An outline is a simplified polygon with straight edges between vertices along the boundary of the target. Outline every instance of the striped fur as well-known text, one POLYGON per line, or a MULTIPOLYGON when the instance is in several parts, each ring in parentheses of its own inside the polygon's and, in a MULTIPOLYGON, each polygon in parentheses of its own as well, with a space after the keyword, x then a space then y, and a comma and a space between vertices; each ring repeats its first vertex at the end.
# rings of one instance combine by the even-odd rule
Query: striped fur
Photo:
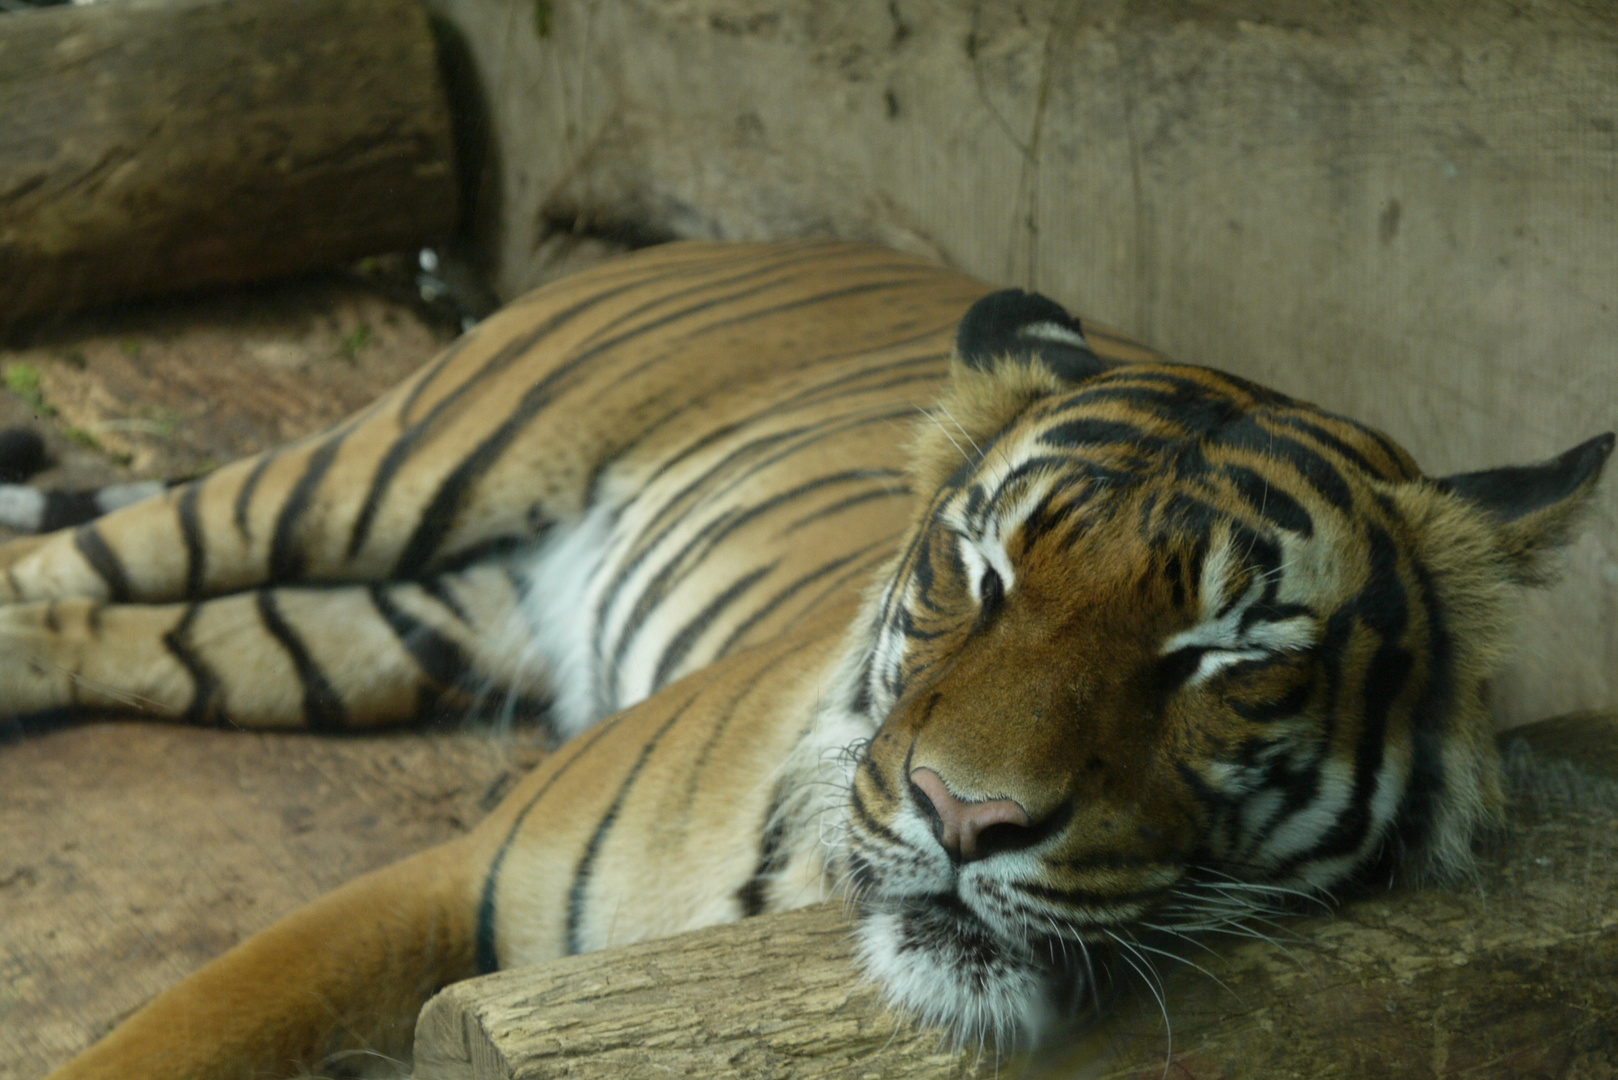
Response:
POLYGON ((1319 889, 1377 865, 1454 871, 1501 797, 1482 686, 1500 655, 1508 590, 1541 574, 1543 551, 1564 538, 1613 444, 1609 435, 1539 467, 1430 480, 1380 433, 1224 374, 1169 362, 1024 293, 996 293, 943 268, 864 247, 679 245, 648 251, 520 299, 371 408, 322 435, 231 466, 78 528, 1 547, 0 681, 15 712, 125 708, 193 722, 342 729, 476 707, 546 719, 567 743, 468 837, 361 880, 274 926, 157 999, 60 1076, 262 1076, 354 1044, 396 1049, 428 992, 467 975, 810 903, 852 883, 867 967, 900 1003, 966 1037, 1031 1035, 1093 990, 1088 951, 1146 925, 1185 929, 1210 916, 1199 887, 1319 889))

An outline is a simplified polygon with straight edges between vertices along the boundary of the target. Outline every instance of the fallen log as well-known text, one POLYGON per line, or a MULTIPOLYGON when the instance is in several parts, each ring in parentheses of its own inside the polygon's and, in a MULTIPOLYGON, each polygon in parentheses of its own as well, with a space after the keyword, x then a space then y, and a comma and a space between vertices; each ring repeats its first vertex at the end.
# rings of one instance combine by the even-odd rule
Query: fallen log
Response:
POLYGON ((106 3, 18 12, 0 17, 0 322, 143 295, 301 272, 442 238, 456 223, 457 203, 450 122, 427 16, 414 0, 116 0, 106 3))
POLYGON ((939 1032, 915 1029, 892 1015, 852 967, 848 924, 839 905, 828 905, 493 975, 452 986, 427 1004, 416 1032, 416 1080, 502 1080, 564 1074, 576 1080, 645 1076, 820 1078, 1020 1075, 1126 1080, 1167 1075, 1187 1080, 1274 1076, 1351 1080, 1369 1078, 1609 1075, 1618 1018, 1618 778, 1603 774, 1618 736, 1613 717, 1586 717, 1554 725, 1513 752, 1514 803, 1510 828, 1484 848, 1474 883, 1375 892, 1327 912, 1251 927, 1261 939, 1176 940, 1167 948, 1195 962, 1179 966, 1147 951, 1134 959, 1157 967, 1162 1002, 1141 987, 1102 1020, 1028 1063, 978 1052, 948 1053, 939 1032))

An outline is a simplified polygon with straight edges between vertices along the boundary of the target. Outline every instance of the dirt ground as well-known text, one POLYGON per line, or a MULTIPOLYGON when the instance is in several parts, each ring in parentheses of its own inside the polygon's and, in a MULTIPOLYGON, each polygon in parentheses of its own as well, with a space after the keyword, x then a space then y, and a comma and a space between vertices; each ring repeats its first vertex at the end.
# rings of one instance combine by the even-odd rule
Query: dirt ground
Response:
MULTIPOLYGON (((544 754, 538 730, 442 729, 339 738, 201 730, 157 724, 106 722, 42 732, 0 726, 0 1080, 30 1080, 61 1064, 162 988, 288 911, 359 874, 462 832, 544 754)), ((436 352, 453 333, 405 301, 410 276, 396 273, 369 279, 350 274, 244 289, 71 317, 16 332, 0 350, 0 427, 27 422, 42 431, 58 464, 40 479, 60 486, 88 486, 123 479, 182 476, 319 429, 365 403, 436 352)))

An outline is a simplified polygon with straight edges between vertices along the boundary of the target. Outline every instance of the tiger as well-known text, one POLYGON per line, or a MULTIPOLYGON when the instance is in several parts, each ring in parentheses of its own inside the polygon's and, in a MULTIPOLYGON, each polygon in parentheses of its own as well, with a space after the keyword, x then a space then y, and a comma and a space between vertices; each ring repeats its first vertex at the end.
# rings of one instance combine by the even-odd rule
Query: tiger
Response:
POLYGON ((1136 927, 1192 925, 1205 883, 1314 894, 1357 879, 1465 874, 1474 837, 1499 821, 1503 795, 1486 689, 1503 658, 1515 595, 1547 580, 1615 445, 1608 432, 1543 462, 1432 478, 1380 431, 1224 372, 1171 360, 1036 293, 994 288, 921 258, 860 245, 684 243, 647 249, 542 287, 488 318, 380 400, 325 432, 234 463, 78 525, 0 545, 0 686, 9 716, 137 715, 189 724, 342 732, 479 709, 548 725, 560 746, 467 834, 362 877, 272 924, 161 994, 53 1075, 60 1080, 259 1077, 306 1070, 344 1048, 407 1049, 417 1011, 442 986, 480 974, 842 897, 849 903, 862 967, 896 1008, 961 1040, 1034 1043, 1099 993, 1089 954, 1136 927))

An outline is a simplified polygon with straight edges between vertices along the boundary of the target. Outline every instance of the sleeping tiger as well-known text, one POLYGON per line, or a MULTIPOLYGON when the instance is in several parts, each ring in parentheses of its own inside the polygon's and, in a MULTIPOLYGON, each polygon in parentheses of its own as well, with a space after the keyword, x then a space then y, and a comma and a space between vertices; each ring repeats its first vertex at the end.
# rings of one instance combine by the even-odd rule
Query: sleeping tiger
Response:
POLYGON ((0 546, 0 687, 13 714, 130 711, 189 723, 341 731, 485 705, 550 724, 565 744, 469 835, 359 879, 254 936, 150 1003, 56 1075, 121 1079, 284 1076, 350 1045, 397 1050, 435 989, 480 973, 815 902, 847 888, 866 970, 899 1006, 966 1039, 1033 1040, 1094 990, 1082 955, 1117 931, 1195 919, 1194 888, 1213 880, 1314 891, 1363 873, 1453 873, 1503 799, 1484 685, 1499 662, 1514 588, 1545 580, 1548 551, 1565 541, 1615 442, 1607 433, 1542 464, 1433 479, 1377 431, 1222 372, 1171 362, 1027 292, 991 290, 947 268, 866 247, 683 244, 651 249, 538 290, 495 315, 378 402, 327 432, 243 461, 76 527, 0 546))

